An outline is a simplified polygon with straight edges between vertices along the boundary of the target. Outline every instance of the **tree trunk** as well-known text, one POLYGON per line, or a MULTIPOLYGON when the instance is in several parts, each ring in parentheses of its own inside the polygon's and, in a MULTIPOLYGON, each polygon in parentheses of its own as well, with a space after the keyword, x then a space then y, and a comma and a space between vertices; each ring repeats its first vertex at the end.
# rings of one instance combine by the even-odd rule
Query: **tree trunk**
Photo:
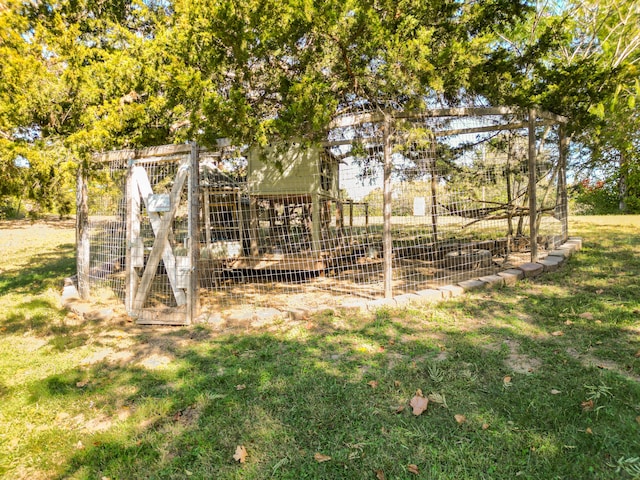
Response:
POLYGON ((621 151, 620 153, 619 170, 618 195, 619 193, 619 209, 621 213, 626 213, 627 209, 626 201, 628 192, 628 183, 627 179, 628 173, 628 167, 626 159, 626 155, 621 151))

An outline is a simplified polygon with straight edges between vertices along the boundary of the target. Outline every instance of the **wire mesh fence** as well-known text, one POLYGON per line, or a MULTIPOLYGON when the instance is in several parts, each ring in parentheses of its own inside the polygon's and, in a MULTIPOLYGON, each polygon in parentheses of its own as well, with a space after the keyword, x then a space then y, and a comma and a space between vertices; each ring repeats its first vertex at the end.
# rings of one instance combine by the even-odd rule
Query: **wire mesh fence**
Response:
MULTIPOLYGON (((89 174, 92 181, 87 184, 87 194, 88 222, 86 230, 89 237, 89 255, 85 257, 86 265, 79 265, 78 271, 79 283, 90 284, 93 296, 98 296, 102 292, 108 295, 114 294, 123 301, 125 290, 126 236, 126 183, 127 167, 126 162, 117 160, 112 162, 92 162, 89 174)), ((83 255, 78 255, 79 262, 83 261, 83 255)))
POLYGON ((103 162, 102 173, 91 177, 89 192, 91 202, 91 268, 103 273, 89 275, 91 283, 106 283, 119 292, 137 288, 159 236, 153 223, 162 221, 173 200, 178 203, 171 221, 164 254, 157 266, 147 295, 132 294, 131 308, 143 316, 157 316, 158 309, 179 309, 185 303, 179 293, 194 295, 205 313, 240 308, 332 305, 354 297, 370 299, 413 292, 492 274, 534 259, 563 242, 567 236, 565 167, 562 152, 562 123, 552 116, 533 117, 505 109, 435 110, 421 114, 370 112, 347 113, 336 119, 323 145, 309 145, 295 141, 278 143, 266 148, 223 147, 213 150, 200 149, 188 168, 198 172, 194 188, 171 200, 180 165, 189 157, 147 158, 142 150, 132 162, 103 162), (141 201, 131 203, 125 180, 133 172, 148 179, 146 189, 132 182, 141 201), (199 289, 179 281, 181 271, 196 273, 199 289), (148 198, 169 203, 164 208, 150 212, 148 198), (141 219, 132 236, 131 215, 141 219))

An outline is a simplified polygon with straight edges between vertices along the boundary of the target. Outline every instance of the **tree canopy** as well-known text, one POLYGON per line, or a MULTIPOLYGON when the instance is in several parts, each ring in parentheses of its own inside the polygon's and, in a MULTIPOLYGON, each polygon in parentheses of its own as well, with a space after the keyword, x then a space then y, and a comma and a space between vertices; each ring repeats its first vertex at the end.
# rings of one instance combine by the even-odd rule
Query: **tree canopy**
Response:
POLYGON ((195 141, 208 146, 227 136, 241 143, 264 143, 273 136, 319 139, 334 116, 346 108, 404 106, 490 104, 537 106, 571 117, 570 132, 583 150, 578 167, 616 166, 613 173, 624 197, 639 195, 636 178, 640 169, 637 102, 640 91, 638 84, 639 7, 635 1, 594 0, 567 2, 421 0, 119 0, 107 2, 100 0, 6 0, 0 8, 0 199, 28 198, 45 208, 67 212, 71 205, 73 168, 93 151, 195 141))

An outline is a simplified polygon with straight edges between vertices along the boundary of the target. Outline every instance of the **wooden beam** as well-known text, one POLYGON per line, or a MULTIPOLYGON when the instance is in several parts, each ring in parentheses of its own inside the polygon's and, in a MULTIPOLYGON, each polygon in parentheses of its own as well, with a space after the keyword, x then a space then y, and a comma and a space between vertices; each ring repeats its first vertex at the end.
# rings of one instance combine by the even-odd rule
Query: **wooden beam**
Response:
POLYGON ((211 230, 210 207, 210 200, 209 196, 211 191, 207 188, 203 190, 204 204, 204 212, 205 234, 205 240, 208 248, 211 244, 211 230))
MULTIPOLYGON (((509 131, 513 130, 524 129, 528 127, 528 122, 518 122, 499 125, 488 125, 484 126, 455 129, 449 129, 434 131, 433 134, 436 137, 442 137, 458 135, 495 132, 496 131, 509 131)), ((322 144, 325 147, 330 147, 353 144, 356 140, 354 139, 344 139, 346 140, 341 140, 326 142, 322 144)), ((369 144, 369 149, 375 149, 380 148, 376 145, 369 144)), ((343 156, 350 156, 347 154, 343 156)))
POLYGON ((108 152, 104 152, 96 153, 92 155, 92 162, 106 162, 127 161, 136 157, 136 151, 131 149, 126 149, 124 150, 116 150, 108 152))
POLYGON ((313 250, 316 254, 321 251, 322 247, 321 242, 321 213, 320 196, 315 193, 312 197, 312 244, 313 250))
POLYGON ((139 278, 135 268, 144 265, 144 250, 139 248, 141 243, 140 232, 140 192, 136 181, 134 177, 134 172, 133 168, 129 168, 127 174, 126 188, 127 200, 126 223, 126 246, 125 267, 126 275, 125 298, 125 306, 127 313, 133 314, 133 303, 139 282, 139 278), (142 258, 138 258, 141 254, 142 258))
POLYGON ((78 278, 78 293, 82 299, 87 299, 90 294, 89 280, 90 270, 90 246, 89 223, 88 198, 87 178, 86 178, 84 165, 81 163, 78 169, 77 174, 76 202, 77 204, 76 227, 76 266, 78 278))
POLYGON ((384 171, 383 194, 383 249, 384 271, 384 294, 385 298, 391 298, 393 295, 392 282, 392 233, 391 229, 392 213, 392 187, 391 183, 392 167, 391 134, 391 118, 386 118, 384 128, 384 171))
POLYGON ((472 107, 470 108, 448 108, 417 110, 413 110, 402 112, 394 112, 390 111, 382 112, 374 112, 360 113, 340 116, 334 119, 329 125, 329 129, 361 125, 367 123, 372 123, 383 122, 385 117, 397 119, 448 117, 479 116, 504 115, 516 115, 523 112, 515 108, 509 107, 472 107))
POLYGON ((259 257, 259 228, 258 205, 258 201, 256 196, 250 196, 250 255, 253 257, 259 257))
POLYGON ((452 117, 475 116, 509 115, 516 115, 524 112, 512 107, 462 107, 458 108, 449 108, 427 109, 423 111, 413 111, 401 112, 395 115, 394 118, 399 119, 417 117, 452 117))
MULTIPOLYGON (((138 309, 142 308, 147 297, 154 277, 161 258, 165 252, 171 247, 168 244, 168 236, 171 229, 171 224, 177 211, 181 194, 189 168, 188 163, 184 161, 179 167, 170 196, 170 210, 162 216, 152 249, 150 254, 134 300, 134 308, 138 309)), ((175 287, 174 292, 176 300, 179 304, 184 304, 186 300, 182 291, 181 295, 175 287)), ((172 251, 170 256, 174 258, 172 267, 175 269, 175 259, 172 251)), ((175 282, 175 271, 174 269, 173 281, 175 282)), ((169 274, 169 266, 165 263, 168 272, 169 274)), ((171 280, 172 275, 168 275, 171 280)))
POLYGON ((558 190, 557 194, 560 198, 560 202, 562 231, 562 241, 565 242, 568 238, 568 196, 566 179, 567 171, 567 159, 569 147, 569 139, 566 133, 566 125, 562 123, 559 127, 559 140, 560 144, 559 155, 558 182, 558 190))
POLYGON ((108 162, 121 160, 138 159, 153 159, 154 162, 164 160, 175 160, 175 155, 189 155, 191 151, 191 145, 185 144, 179 144, 177 145, 166 145, 150 147, 136 150, 130 149, 96 153, 93 155, 92 160, 96 162, 108 162))
POLYGON ((549 120, 555 123, 564 124, 568 123, 568 118, 564 116, 552 113, 553 112, 543 111, 538 111, 537 113, 537 117, 542 119, 549 120))
POLYGON ((191 144, 188 195, 189 204, 188 211, 188 220, 189 236, 188 241, 190 261, 188 276, 187 303, 187 324, 191 324, 198 314, 200 306, 199 297, 199 274, 198 270, 200 246, 199 215, 199 147, 195 142, 191 144))
POLYGON ((529 109, 529 116, 528 121, 529 125, 528 134, 528 158, 529 180, 529 212, 531 255, 531 262, 535 262, 538 260, 537 237, 537 194, 536 190, 537 186, 536 131, 535 133, 536 123, 536 109, 529 109))
POLYGON ((238 238, 241 248, 241 255, 244 255, 244 241, 245 231, 244 227, 245 223, 243 208, 242 201, 242 193, 238 188, 236 196, 238 217, 238 238))

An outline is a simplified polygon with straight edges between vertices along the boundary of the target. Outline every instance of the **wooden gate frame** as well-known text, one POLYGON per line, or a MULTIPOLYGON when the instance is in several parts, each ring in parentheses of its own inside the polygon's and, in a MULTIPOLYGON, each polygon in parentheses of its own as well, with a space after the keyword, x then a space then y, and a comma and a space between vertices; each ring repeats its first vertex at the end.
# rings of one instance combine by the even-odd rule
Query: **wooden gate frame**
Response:
MULTIPOLYGON (((126 208, 125 306, 128 314, 135 318, 138 324, 190 325, 199 313, 198 255, 199 169, 199 147, 193 143, 188 145, 170 145, 143 149, 112 152, 94 155, 93 161, 108 163, 108 162, 127 161, 126 208), (169 209, 161 214, 157 212, 149 212, 149 203, 153 190, 145 169, 138 164, 142 162, 180 162, 169 198, 169 209), (161 258, 165 266, 177 307, 168 307, 160 309, 143 309, 161 258), (188 231, 186 241, 186 255, 177 256, 169 242, 173 222, 186 184, 187 190, 188 231), (145 266, 142 238, 140 234, 141 214, 141 200, 146 206, 155 239, 145 266), (142 276, 137 272, 142 268, 142 276)), ((87 178, 86 169, 81 168, 78 175, 77 260, 79 290, 83 298, 89 298, 89 261, 90 253, 87 178)))
POLYGON ((134 160, 130 161, 127 183, 127 253, 125 303, 128 312, 135 317, 138 324, 189 325, 198 313, 198 226, 199 150, 196 144, 147 149, 137 152, 137 159, 164 161, 180 161, 169 199, 169 210, 161 215, 157 212, 149 211, 149 204, 153 191, 145 169, 134 160), (158 310, 148 310, 143 307, 161 259, 163 260, 177 307, 158 310), (187 207, 188 213, 188 233, 186 245, 187 255, 176 256, 169 242, 172 224, 178 209, 185 183, 188 189, 187 207), (143 200, 149 216, 155 239, 145 266, 140 233, 140 200, 143 200), (141 278, 136 269, 143 269, 141 278))

